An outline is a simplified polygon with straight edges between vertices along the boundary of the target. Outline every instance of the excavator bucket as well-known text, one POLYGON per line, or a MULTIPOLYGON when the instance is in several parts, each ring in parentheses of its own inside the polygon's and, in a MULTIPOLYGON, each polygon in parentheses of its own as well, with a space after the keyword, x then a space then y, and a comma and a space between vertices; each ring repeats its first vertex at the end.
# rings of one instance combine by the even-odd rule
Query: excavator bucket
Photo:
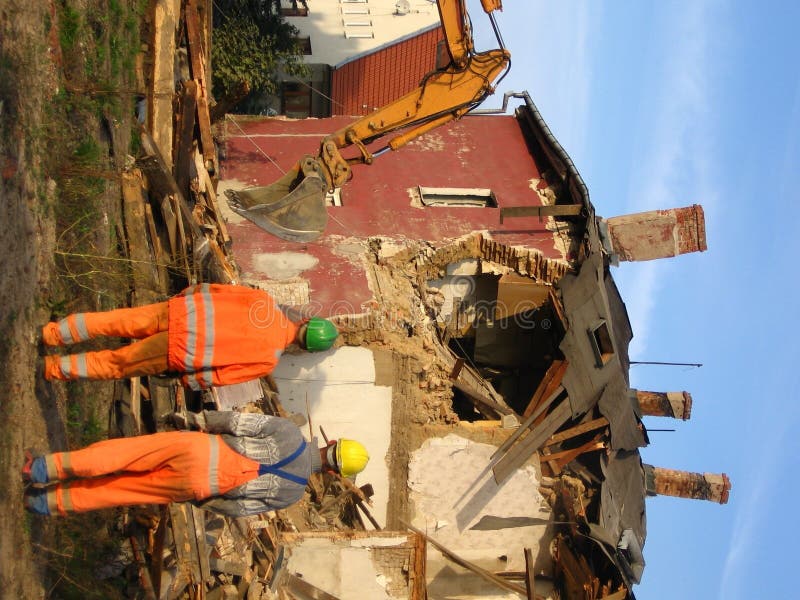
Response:
POLYGON ((328 217, 325 202, 328 183, 316 158, 306 156, 280 179, 271 185, 235 191, 230 189, 225 192, 231 209, 270 233, 284 240, 298 242, 306 242, 314 240, 322 234, 326 226, 328 217))

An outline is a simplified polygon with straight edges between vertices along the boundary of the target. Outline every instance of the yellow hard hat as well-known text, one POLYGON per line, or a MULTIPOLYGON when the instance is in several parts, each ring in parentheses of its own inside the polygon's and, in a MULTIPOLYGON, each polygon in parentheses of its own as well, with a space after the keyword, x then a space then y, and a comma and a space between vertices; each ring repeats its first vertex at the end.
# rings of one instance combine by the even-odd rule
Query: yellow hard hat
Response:
POLYGON ((350 477, 362 471, 366 466, 369 460, 369 455, 365 447, 360 443, 356 441, 347 439, 338 439, 336 446, 336 460, 340 474, 344 477, 350 477))

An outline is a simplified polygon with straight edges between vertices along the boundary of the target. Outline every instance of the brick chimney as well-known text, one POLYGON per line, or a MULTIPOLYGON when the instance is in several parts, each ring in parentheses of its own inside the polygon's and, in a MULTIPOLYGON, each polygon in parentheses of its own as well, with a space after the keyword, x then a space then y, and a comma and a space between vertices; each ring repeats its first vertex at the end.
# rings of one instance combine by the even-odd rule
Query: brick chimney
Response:
POLYGON ((687 391, 679 392, 657 392, 636 390, 637 399, 643 416, 652 416, 667 417, 685 420, 689 420, 691 415, 692 399, 691 395, 687 391))
POLYGON ((621 261, 641 261, 672 257, 681 254, 707 250, 703 208, 699 204, 688 207, 653 211, 613 217, 606 220, 613 250, 621 261))
POLYGON ((662 468, 644 464, 646 490, 649 495, 665 495, 685 498, 706 500, 723 504, 728 502, 731 487, 731 483, 726 474, 694 473, 662 468))

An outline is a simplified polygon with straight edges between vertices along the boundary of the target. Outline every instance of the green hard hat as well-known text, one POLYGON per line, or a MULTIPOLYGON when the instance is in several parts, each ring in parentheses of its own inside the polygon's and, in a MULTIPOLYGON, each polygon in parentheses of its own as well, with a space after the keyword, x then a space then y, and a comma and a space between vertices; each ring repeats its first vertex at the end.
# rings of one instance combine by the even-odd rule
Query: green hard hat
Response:
POLYGON ((307 328, 305 336, 305 341, 306 349, 311 352, 322 351, 330 349, 338 336, 338 332, 334 324, 325 318, 313 317, 307 323, 307 328))

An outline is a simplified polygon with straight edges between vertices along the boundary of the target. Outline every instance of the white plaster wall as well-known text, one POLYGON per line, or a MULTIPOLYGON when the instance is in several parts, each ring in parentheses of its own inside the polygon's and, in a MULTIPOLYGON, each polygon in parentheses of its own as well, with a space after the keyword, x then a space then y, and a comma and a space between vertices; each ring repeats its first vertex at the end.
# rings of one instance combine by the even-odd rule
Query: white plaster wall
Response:
POLYGON ((368 0, 364 2, 344 2, 340 0, 308 0, 309 14, 305 17, 287 17, 286 21, 298 28, 301 36, 310 38, 312 54, 305 57, 306 63, 322 63, 335 66, 346 60, 408 36, 439 22, 439 16, 436 3, 425 0, 410 0, 411 12, 403 16, 395 14, 395 5, 398 0, 368 0), (371 33, 374 38, 346 38, 345 31, 371 33), (345 21, 371 22, 371 25, 358 27, 345 26, 345 21), (366 9, 370 14, 343 14, 347 9, 366 9))
POLYGON ((377 572, 373 563, 370 546, 396 546, 406 542, 406 535, 395 538, 384 537, 333 542, 328 539, 309 538, 291 546, 288 554, 287 571, 296 574, 313 585, 342 600, 390 600, 391 596, 386 592, 387 578, 377 572))
MULTIPOLYGON (((486 515, 501 517, 533 517, 548 520, 552 513, 538 490, 538 482, 535 470, 532 466, 521 468, 500 487, 496 484, 488 467, 495 446, 476 443, 452 434, 442 438, 430 438, 413 454, 409 467, 409 484, 414 511, 413 524, 458 555, 490 571, 507 570, 525 570, 524 548, 530 547, 536 557, 542 539, 547 539, 546 525, 541 525, 486 531, 470 531, 470 527, 486 515)), ((460 585, 452 565, 429 546, 427 573, 428 583, 445 581, 460 585)), ((498 588, 480 589, 448 589, 448 597, 517 598, 514 594, 508 595, 498 588)), ((540 555, 536 562, 539 567, 549 559, 540 555)))
MULTIPOLYGON (((318 430, 321 425, 330 439, 342 437, 358 440, 366 446, 371 459, 366 468, 357 478, 357 485, 372 483, 375 493, 370 511, 381 525, 385 525, 388 499, 389 476, 386 458, 389 446, 391 431, 391 386, 374 386, 375 378, 374 358, 371 351, 364 348, 342 347, 328 352, 318 353, 284 354, 273 374, 278 385, 281 403, 289 411, 305 414, 307 400, 315 436, 320 438, 320 444, 324 443, 318 430)), ((308 427, 303 431, 308 436, 308 427)))

